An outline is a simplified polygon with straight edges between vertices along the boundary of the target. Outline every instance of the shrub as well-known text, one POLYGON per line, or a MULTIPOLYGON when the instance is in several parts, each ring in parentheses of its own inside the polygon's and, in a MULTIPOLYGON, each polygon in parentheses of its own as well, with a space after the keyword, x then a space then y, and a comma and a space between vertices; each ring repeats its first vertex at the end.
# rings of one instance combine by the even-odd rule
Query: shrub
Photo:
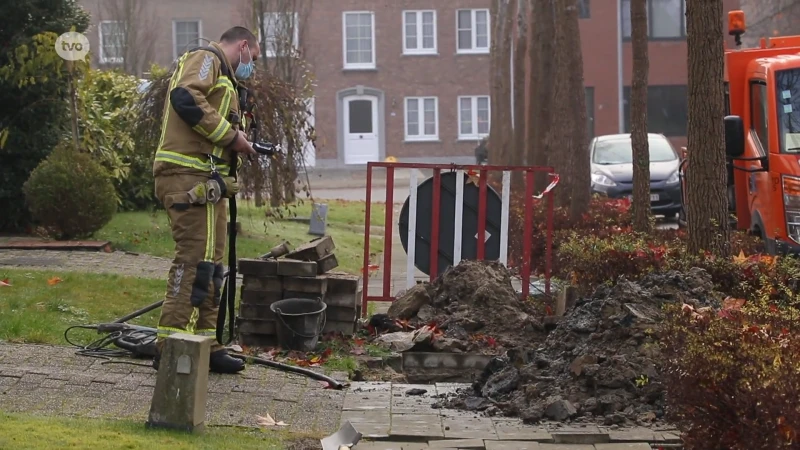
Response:
MULTIPOLYGON (((79 114, 81 145, 107 169, 113 180, 121 210, 135 210, 148 209, 156 205, 153 190, 152 166, 157 140, 146 140, 140 135, 137 121, 143 104, 143 96, 138 90, 140 81, 137 77, 114 71, 88 70, 78 85, 78 96, 82 107, 79 114)), ((160 135, 161 125, 148 120, 149 129, 160 135)))
POLYGON ((24 194, 31 214, 38 224, 46 230, 49 235, 57 239, 67 239, 88 237, 108 223, 117 209, 117 200, 111 178, 105 169, 88 154, 75 152, 69 145, 61 145, 33 170, 30 177, 23 187, 24 194))
MULTIPOLYGON (((796 448, 797 428, 800 423, 800 408, 796 405, 800 393, 800 337, 797 322, 796 294, 792 294, 792 303, 782 306, 773 303, 774 290, 764 281, 765 288, 751 301, 728 298, 718 312, 705 307, 697 310, 687 305, 669 307, 661 339, 663 350, 667 391, 667 419, 683 432, 685 448, 689 450, 727 450, 796 448)), ((784 294, 793 292, 788 286, 783 286, 784 294)))

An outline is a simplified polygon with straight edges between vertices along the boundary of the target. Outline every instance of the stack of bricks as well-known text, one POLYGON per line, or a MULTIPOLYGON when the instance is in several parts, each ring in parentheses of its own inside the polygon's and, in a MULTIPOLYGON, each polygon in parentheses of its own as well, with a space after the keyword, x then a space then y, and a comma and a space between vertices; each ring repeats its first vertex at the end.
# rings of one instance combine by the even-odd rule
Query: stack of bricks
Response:
POLYGON ((334 253, 335 245, 328 235, 301 246, 280 259, 240 259, 239 272, 243 277, 237 329, 240 344, 250 346, 277 346, 276 319, 269 306, 282 299, 297 298, 320 299, 327 304, 326 313, 326 323, 323 333, 338 332, 347 335, 354 335, 360 310, 361 277, 331 271, 339 266, 334 253))

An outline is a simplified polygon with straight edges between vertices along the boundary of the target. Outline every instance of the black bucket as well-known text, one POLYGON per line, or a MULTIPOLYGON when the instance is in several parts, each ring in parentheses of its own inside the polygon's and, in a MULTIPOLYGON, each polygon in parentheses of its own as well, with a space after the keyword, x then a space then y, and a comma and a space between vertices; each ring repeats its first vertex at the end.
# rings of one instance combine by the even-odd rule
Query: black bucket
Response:
POLYGON ((285 350, 313 351, 317 344, 319 336, 325 327, 327 305, 319 299, 309 299, 291 298, 278 301, 270 305, 270 309, 276 316, 276 329, 279 345, 285 350))

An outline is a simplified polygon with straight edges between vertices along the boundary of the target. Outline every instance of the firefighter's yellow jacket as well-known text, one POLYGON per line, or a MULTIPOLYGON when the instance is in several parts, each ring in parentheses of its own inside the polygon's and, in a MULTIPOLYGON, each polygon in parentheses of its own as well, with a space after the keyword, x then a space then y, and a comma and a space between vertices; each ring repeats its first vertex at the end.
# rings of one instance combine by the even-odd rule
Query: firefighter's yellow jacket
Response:
POLYGON ((165 103, 160 142, 155 155, 153 170, 154 176, 178 173, 210 173, 212 168, 211 154, 215 157, 214 164, 220 173, 227 176, 233 151, 225 150, 238 136, 237 127, 229 121, 231 111, 241 118, 239 102, 232 68, 218 43, 209 44, 218 50, 219 56, 211 51, 201 49, 185 53, 179 59, 174 73, 170 81, 168 98, 165 103))

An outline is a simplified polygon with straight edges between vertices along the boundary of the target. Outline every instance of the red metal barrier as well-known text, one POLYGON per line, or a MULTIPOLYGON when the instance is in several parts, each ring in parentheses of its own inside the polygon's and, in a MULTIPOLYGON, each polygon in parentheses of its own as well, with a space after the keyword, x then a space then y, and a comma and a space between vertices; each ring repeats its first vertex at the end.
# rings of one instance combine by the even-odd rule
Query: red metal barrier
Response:
MULTIPOLYGON (((543 198, 546 203, 546 224, 547 228, 545 248, 545 293, 549 296, 552 259, 553 220, 553 206, 552 189, 558 184, 558 176, 551 167, 527 166, 496 166, 370 162, 367 168, 367 175, 363 271, 364 279, 362 309, 362 316, 366 316, 369 301, 391 302, 395 299, 391 293, 392 273, 392 251, 394 212, 394 181, 395 169, 410 169, 433 170, 432 182, 433 186, 430 246, 430 280, 433 281, 437 273, 440 248, 439 235, 440 228, 441 184, 442 172, 455 172, 458 180, 463 180, 463 176, 478 177, 477 185, 479 190, 477 219, 477 260, 485 259, 485 243, 488 239, 478 238, 486 235, 487 203, 487 173, 503 173, 500 248, 500 261, 508 265, 508 225, 510 221, 510 203, 511 173, 524 173, 524 227, 520 273, 523 299, 529 295, 531 273, 533 212, 535 199, 543 198), (383 249, 383 283, 381 295, 369 295, 369 276, 372 266, 370 262, 371 212, 374 168, 386 169, 386 204, 383 249), (534 177, 536 172, 548 174, 552 182, 543 193, 534 196, 534 177)), ((460 261, 463 206, 463 188, 459 188, 457 180, 455 207, 456 213, 454 231, 454 259, 460 261), (457 211, 462 211, 461 217, 457 211)), ((412 176, 409 185, 409 229, 409 235, 416 227, 416 191, 418 186, 416 177, 412 176)), ((416 241, 409 238, 406 269, 413 268, 413 264, 408 262, 416 253, 416 241)), ((413 284, 413 272, 407 276, 407 288, 413 284)))

